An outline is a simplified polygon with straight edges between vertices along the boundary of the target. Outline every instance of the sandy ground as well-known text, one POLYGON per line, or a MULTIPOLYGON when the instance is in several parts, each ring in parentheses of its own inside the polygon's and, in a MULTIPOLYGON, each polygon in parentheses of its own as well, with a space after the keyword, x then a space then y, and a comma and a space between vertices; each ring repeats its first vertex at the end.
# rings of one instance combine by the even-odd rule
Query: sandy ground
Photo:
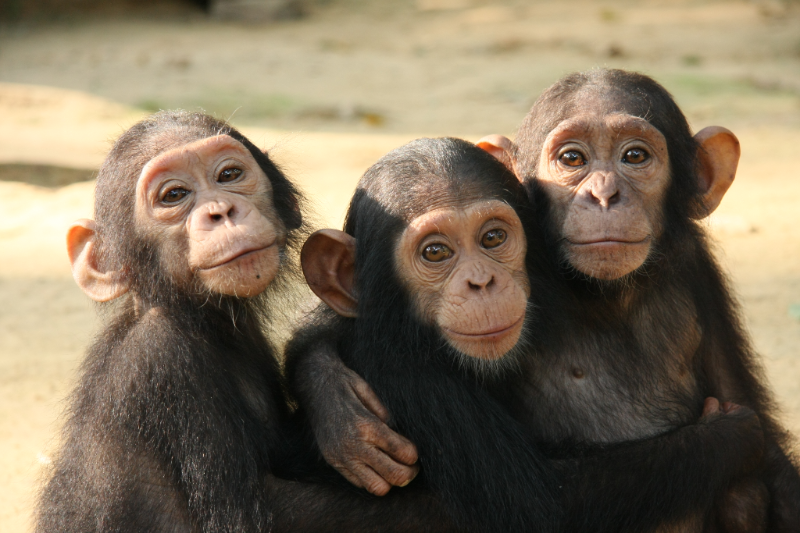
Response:
POLYGON ((56 441, 60 413, 86 346, 98 326, 93 307, 72 282, 64 248, 65 227, 75 218, 92 216, 92 181, 44 188, 35 168, 3 164, 52 165, 92 173, 116 136, 148 110, 164 107, 203 108, 233 120, 249 137, 272 154, 310 196, 321 225, 339 226, 355 182, 366 167, 391 148, 424 134, 476 137, 491 132, 512 133, 538 92, 566 72, 601 65, 648 71, 673 91, 696 129, 716 123, 736 130, 744 151, 736 182, 709 224, 720 259, 730 274, 787 426, 800 435, 800 206, 800 177, 794 165, 800 138, 800 14, 775 2, 619 2, 615 3, 489 2, 450 0, 386 3, 332 0, 313 3, 309 19, 260 27, 210 23, 195 11, 157 21, 142 19, 80 21, 75 19, 0 29, 0 180, 22 169, 21 182, 0 181, 0 345, 0 532, 28 532, 33 495, 56 441))

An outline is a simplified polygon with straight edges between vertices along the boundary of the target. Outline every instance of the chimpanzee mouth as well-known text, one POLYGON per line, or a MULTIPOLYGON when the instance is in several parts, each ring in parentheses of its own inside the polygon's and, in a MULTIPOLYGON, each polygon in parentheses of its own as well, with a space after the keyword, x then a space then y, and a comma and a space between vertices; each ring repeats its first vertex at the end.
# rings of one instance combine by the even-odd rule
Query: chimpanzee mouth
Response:
POLYGON ((601 246, 606 245, 610 246, 621 245, 637 245, 646 244, 650 241, 652 237, 651 235, 647 235, 642 239, 637 241, 609 238, 603 238, 582 242, 575 242, 568 239, 564 239, 571 245, 576 246, 601 246))
POLYGON ((463 333, 447 328, 442 328, 455 337, 459 337, 469 341, 488 341, 503 337, 507 334, 512 332, 516 328, 521 325, 525 318, 524 313, 518 320, 509 326, 486 332, 480 333, 463 333))
POLYGON ((228 265, 233 262, 269 249, 277 243, 274 239, 271 243, 265 246, 258 246, 248 247, 236 252, 232 255, 215 265, 210 267, 199 269, 202 270, 210 270, 228 265))

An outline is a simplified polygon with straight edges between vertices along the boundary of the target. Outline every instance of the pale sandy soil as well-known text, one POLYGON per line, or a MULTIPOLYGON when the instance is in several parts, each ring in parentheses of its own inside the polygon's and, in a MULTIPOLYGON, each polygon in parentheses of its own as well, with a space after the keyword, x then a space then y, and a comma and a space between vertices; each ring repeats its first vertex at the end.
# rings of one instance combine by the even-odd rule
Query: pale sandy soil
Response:
MULTIPOLYGON (((737 180, 710 224, 721 261, 731 275, 751 333, 788 426, 800 434, 800 319, 791 317, 790 306, 800 304, 800 177, 795 165, 800 136, 800 15, 769 2, 632 2, 602 3, 520 2, 493 3, 463 0, 430 0, 390 4, 341 0, 315 3, 310 19, 267 26, 212 25, 194 12, 173 20, 67 21, 0 31, 0 163, 48 164, 94 171, 114 137, 143 114, 142 108, 199 106, 225 117, 238 108, 233 120, 259 145, 269 149, 312 199, 320 224, 339 226, 354 185, 363 170, 388 150, 422 134, 448 134, 473 138, 490 132, 512 133, 537 93, 565 72, 597 66, 617 66, 647 71, 672 90, 696 129, 716 123, 733 128, 742 140, 743 155, 737 180)), ((57 189, 0 181, 0 396, 0 532, 28 532, 34 490, 56 441, 59 414, 86 346, 98 326, 92 306, 72 282, 63 245, 65 227, 75 218, 92 216, 92 182, 81 182, 57 189)))

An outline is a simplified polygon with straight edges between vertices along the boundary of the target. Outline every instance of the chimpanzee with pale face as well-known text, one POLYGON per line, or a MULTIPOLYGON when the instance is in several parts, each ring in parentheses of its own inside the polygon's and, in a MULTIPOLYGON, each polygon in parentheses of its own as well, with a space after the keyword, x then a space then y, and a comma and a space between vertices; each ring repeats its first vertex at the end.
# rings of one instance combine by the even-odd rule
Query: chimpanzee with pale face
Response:
MULTIPOLYGON (((650 510, 655 501, 677 514, 699 504, 693 497, 664 498, 661 487, 648 481, 668 477, 679 484, 690 484, 703 466, 715 469, 708 486, 717 489, 734 476, 749 470, 760 457, 762 440, 757 418, 751 411, 707 400, 699 422, 654 440, 604 447, 577 458, 545 459, 530 430, 513 415, 520 412, 519 401, 506 392, 519 384, 528 357, 539 349, 540 339, 564 296, 543 252, 543 239, 533 217, 522 185, 499 161, 468 142, 455 139, 419 139, 386 155, 364 174, 348 212, 345 231, 323 230, 312 235, 303 247, 302 266, 310 286, 328 306, 318 310, 317 324, 301 331, 287 352, 288 373, 298 376, 304 348, 323 330, 335 331, 338 351, 347 365, 363 376, 392 414, 393 426, 418 444, 421 479, 414 482, 443 500, 455 522, 468 531, 550 531, 559 528, 562 520, 587 519, 587 527, 568 530, 609 531, 619 528, 618 514, 608 509, 606 494, 613 494, 638 510, 628 522, 634 527, 658 523, 661 519, 650 510), (704 461, 701 454, 690 456, 677 470, 674 465, 688 449, 707 447, 715 448, 714 459, 704 461), (618 474, 627 470, 637 473, 632 477, 618 474)), ((299 390, 301 398, 316 391, 299 390)))
POLYGON ((517 422, 479 385, 482 379, 492 379, 515 367, 515 346, 524 346, 525 323, 536 319, 526 311, 532 288, 526 270, 527 241, 518 210, 528 204, 524 190, 504 166, 469 142, 452 139, 419 139, 386 155, 366 172, 350 205, 344 231, 323 230, 312 235, 303 247, 302 265, 310 286, 329 306, 320 308, 318 319, 340 331, 341 353, 348 365, 363 374, 389 408, 398 426, 421 447, 420 461, 426 488, 436 492, 452 510, 452 517, 468 530, 524 531, 534 523, 540 531, 550 531, 557 517, 551 478, 535 448, 529 445, 517 422))
POLYGON ((275 350, 262 331, 276 310, 292 304, 280 282, 298 274, 291 262, 304 231, 299 193, 267 155, 226 123, 198 113, 161 112, 133 126, 117 141, 100 170, 96 190, 95 220, 80 220, 69 229, 68 246, 75 280, 95 302, 116 301, 103 331, 89 351, 71 401, 61 448, 37 509, 37 532, 132 532, 393 531, 448 530, 449 526, 435 501, 413 494, 386 502, 356 494, 352 489, 283 480, 313 469, 313 454, 291 448, 303 442, 292 432, 275 350))
MULTIPOLYGON (((544 253, 562 289, 555 305, 548 308, 530 354, 520 358, 523 376, 498 388, 496 394, 540 444, 548 444, 561 455, 664 435, 697 420, 708 396, 752 407, 763 422, 769 445, 757 471, 727 479, 711 463, 719 451, 708 443, 679 452, 662 439, 653 439, 652 467, 667 450, 675 451, 674 472, 679 472, 699 454, 705 458, 692 481, 678 484, 672 475, 640 481, 642 487, 658 485, 663 493, 648 510, 662 529, 686 531, 797 531, 800 526, 800 478, 789 457, 786 436, 772 415, 772 401, 724 277, 709 251, 703 231, 695 221, 714 211, 734 178, 739 156, 738 140, 725 128, 706 128, 693 137, 683 114, 663 87, 645 76, 616 70, 598 70, 566 77, 542 94, 521 127, 515 144, 497 135, 478 143, 506 163, 526 186, 545 236, 544 253), (671 506, 683 497, 695 505, 671 506)), ((330 340, 309 347, 291 378, 309 412, 325 458, 353 482, 381 495, 397 482, 396 468, 406 464, 392 448, 415 451, 380 422, 390 417, 356 375, 340 364, 330 340), (345 428, 322 423, 326 415, 352 420, 345 428), (306 381, 324 388, 318 393, 306 381), (311 365, 325 372, 309 373, 311 365)), ((612 490, 594 488, 605 492, 604 515, 613 518, 610 530, 640 531, 652 526, 628 500, 612 490)), ((566 529, 592 528, 593 512, 568 516, 566 529)), ((620 476, 630 475, 647 464, 620 470, 620 476)), ((335 337, 335 332, 320 332, 318 338, 335 337)))
POLYGON ((713 212, 734 180, 740 152, 738 139, 722 127, 707 127, 691 138, 685 119, 667 92, 653 80, 634 73, 600 70, 566 77, 542 95, 521 126, 515 143, 495 136, 479 143, 510 166, 540 204, 539 219, 546 231, 547 250, 569 285, 578 311, 570 314, 574 327, 583 327, 584 338, 553 335, 553 346, 562 352, 549 359, 530 359, 527 384, 519 394, 528 402, 528 414, 558 408, 565 416, 556 421, 528 415, 544 440, 577 439, 592 442, 613 442, 650 435, 689 421, 698 402, 697 393, 748 406, 758 413, 769 441, 761 468, 748 479, 737 480, 719 500, 717 516, 706 519, 702 515, 692 520, 695 530, 717 527, 723 531, 800 531, 800 479, 796 465, 786 456, 791 444, 773 414, 773 400, 764 383, 762 371, 739 318, 739 313, 723 274, 708 249, 704 233, 695 221, 713 212), (613 375, 632 401, 617 403, 602 383, 613 375), (670 399, 674 407, 666 412, 645 402, 649 396, 670 399), (604 413, 602 426, 589 420, 598 409, 604 413), (589 351, 600 347, 608 356, 598 360, 589 351), (592 407, 579 407, 580 398, 592 407))

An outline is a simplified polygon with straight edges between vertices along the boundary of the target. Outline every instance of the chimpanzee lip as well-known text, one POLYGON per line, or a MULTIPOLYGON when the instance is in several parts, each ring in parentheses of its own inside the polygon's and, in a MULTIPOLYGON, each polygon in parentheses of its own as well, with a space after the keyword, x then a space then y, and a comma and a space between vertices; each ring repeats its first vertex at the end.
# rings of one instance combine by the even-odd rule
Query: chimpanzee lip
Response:
POLYGON ((470 340, 484 340, 496 336, 502 336, 510 332, 519 325, 525 319, 524 313, 519 319, 509 326, 497 329, 492 331, 475 334, 471 333, 463 333, 447 328, 442 328, 449 333, 460 337, 464 337, 470 340))
POLYGON ((241 250, 236 252, 232 255, 220 262, 212 266, 199 269, 202 270, 210 270, 224 266, 248 255, 254 254, 267 249, 275 245, 276 241, 275 239, 269 244, 262 246, 258 245, 244 248, 241 250))
POLYGON ((636 241, 622 239, 606 238, 602 238, 581 242, 577 242, 567 239, 568 242, 572 245, 579 246, 605 244, 612 244, 633 245, 644 244, 650 241, 652 235, 646 235, 643 239, 636 241))

